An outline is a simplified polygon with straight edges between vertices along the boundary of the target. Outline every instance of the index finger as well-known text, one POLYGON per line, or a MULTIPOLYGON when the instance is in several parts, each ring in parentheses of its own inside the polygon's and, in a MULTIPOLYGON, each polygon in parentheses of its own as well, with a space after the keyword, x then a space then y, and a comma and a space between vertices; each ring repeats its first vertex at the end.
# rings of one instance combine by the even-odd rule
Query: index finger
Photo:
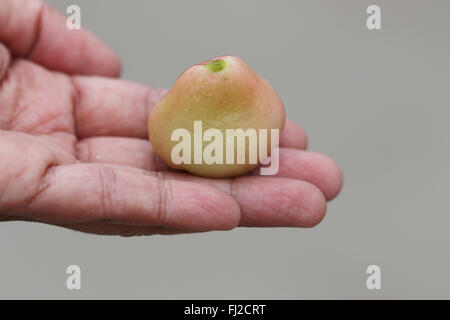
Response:
POLYGON ((107 46, 86 30, 68 29, 66 25, 66 18, 46 4, 37 0, 0 0, 0 41, 6 45, 13 56, 27 58, 49 69, 74 74, 98 75, 115 77, 120 74, 120 62, 117 56, 107 46))

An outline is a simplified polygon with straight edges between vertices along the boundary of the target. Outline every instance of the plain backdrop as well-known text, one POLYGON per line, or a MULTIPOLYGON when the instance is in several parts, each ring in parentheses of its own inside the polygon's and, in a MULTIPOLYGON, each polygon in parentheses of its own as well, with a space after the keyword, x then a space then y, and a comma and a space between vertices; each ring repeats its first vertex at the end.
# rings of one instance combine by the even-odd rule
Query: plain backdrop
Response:
POLYGON ((148 298, 152 299, 181 298, 262 298, 269 299, 358 298, 362 299, 399 298, 450 298, 450 275, 449 236, 450 118, 450 2, 446 0, 420 1, 407 0, 387 1, 344 0, 272 1, 250 0, 205 1, 131 0, 53 0, 48 2, 64 13, 70 4, 80 5, 82 12, 82 26, 89 29, 111 46, 122 57, 124 78, 156 87, 170 87, 181 72, 190 65, 224 54, 239 55, 275 87, 284 101, 288 115, 306 129, 310 139, 310 149, 329 155, 341 165, 345 178, 343 192, 329 204, 327 217, 314 229, 246 229, 190 235, 127 238, 94 236, 40 224, 16 222, 0 224, 0 298, 148 298), (82 288, 79 292, 66 290, 66 266, 78 264, 82 271, 82 288), (371 3, 381 6, 382 30, 369 31, 366 26, 366 9, 371 3), (368 290, 366 268, 373 263, 381 267, 382 290, 368 290))

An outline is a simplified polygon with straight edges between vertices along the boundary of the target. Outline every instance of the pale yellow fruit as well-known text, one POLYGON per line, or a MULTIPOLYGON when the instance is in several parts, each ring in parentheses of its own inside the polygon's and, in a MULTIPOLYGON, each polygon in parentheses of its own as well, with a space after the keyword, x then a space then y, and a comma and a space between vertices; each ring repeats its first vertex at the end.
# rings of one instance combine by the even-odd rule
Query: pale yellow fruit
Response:
MULTIPOLYGON (((258 166, 258 164, 250 164, 247 155, 245 164, 225 164, 225 140, 224 144, 224 164, 194 164, 194 121, 202 121, 203 132, 210 128, 220 129, 225 139, 225 129, 245 129, 254 128, 258 133, 260 129, 278 129, 280 133, 284 126, 285 116, 283 104, 277 93, 265 79, 258 75, 240 58, 233 56, 222 56, 203 63, 192 66, 182 73, 168 93, 159 101, 152 111, 148 121, 149 137, 155 153, 172 168, 185 170, 199 176, 219 178, 238 176, 246 173, 258 166), (187 129, 191 134, 192 141, 191 163, 175 164, 172 160, 172 149, 180 142, 171 140, 173 131, 180 128, 187 129)), ((203 142, 203 151, 209 142, 203 142)), ((246 143, 246 151, 248 154, 248 143, 246 143)), ((270 138, 267 145, 270 147, 270 138)))

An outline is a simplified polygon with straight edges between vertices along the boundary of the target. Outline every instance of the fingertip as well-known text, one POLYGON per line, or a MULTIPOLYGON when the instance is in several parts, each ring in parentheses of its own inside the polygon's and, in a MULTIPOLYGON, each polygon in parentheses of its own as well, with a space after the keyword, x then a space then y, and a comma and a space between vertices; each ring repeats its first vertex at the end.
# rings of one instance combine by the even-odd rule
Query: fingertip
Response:
POLYGON ((327 156, 322 155, 324 165, 323 166, 324 170, 326 171, 325 175, 329 177, 327 180, 329 185, 325 189, 325 196, 328 201, 332 200, 339 194, 342 189, 343 185, 343 174, 341 169, 339 165, 332 159, 327 156))
POLYGON ((286 226, 305 228, 310 228, 315 226, 321 222, 325 216, 327 207, 325 198, 322 192, 314 185, 305 181, 297 180, 291 180, 285 184, 289 189, 285 196, 289 197, 288 201, 284 200, 284 205, 289 204, 285 214, 289 222, 286 226))
POLYGON ((318 224, 324 217, 326 210, 326 201, 321 191, 315 186, 305 181, 287 178, 267 177, 241 177, 236 180, 233 195, 241 207, 242 213, 241 226, 252 227, 311 227, 318 224))
POLYGON ((51 70, 55 70, 65 72, 69 74, 94 75, 109 77, 119 77, 121 73, 121 63, 119 57, 115 54, 111 48, 86 29, 69 29, 66 25, 66 17, 54 9, 49 5, 44 3, 41 10, 39 21, 36 25, 34 39, 27 54, 27 58, 42 65, 51 70))
POLYGON ((328 202, 333 199, 339 194, 343 184, 343 175, 341 170, 338 164, 332 159, 324 154, 312 152, 307 152, 308 156, 313 157, 315 161, 310 164, 315 168, 311 168, 311 172, 314 172, 310 182, 316 185, 321 190, 325 197, 328 202))
POLYGON ((277 175, 281 177, 288 177, 306 181, 318 187, 328 201, 336 197, 339 193, 342 187, 343 181, 343 174, 338 164, 326 155, 320 153, 284 148, 280 149, 280 170, 277 175))
POLYGON ((118 55, 108 46, 102 42, 97 38, 91 34, 88 35, 93 38, 92 42, 98 42, 99 51, 92 55, 90 65, 87 69, 79 69, 83 71, 79 74, 94 75, 112 78, 119 78, 122 73, 122 64, 120 59, 118 55))
POLYGON ((321 191, 315 186, 309 183, 303 182, 309 186, 303 188, 301 191, 304 197, 303 205, 307 208, 301 218, 300 222, 299 227, 310 228, 314 227, 320 223, 324 218, 326 214, 327 208, 327 201, 325 197, 321 191), (305 189, 311 190, 305 195, 305 189))
POLYGON ((280 147, 291 148, 305 150, 308 145, 308 138, 303 128, 298 125, 294 122, 286 118, 285 126, 281 133, 280 138, 280 147))

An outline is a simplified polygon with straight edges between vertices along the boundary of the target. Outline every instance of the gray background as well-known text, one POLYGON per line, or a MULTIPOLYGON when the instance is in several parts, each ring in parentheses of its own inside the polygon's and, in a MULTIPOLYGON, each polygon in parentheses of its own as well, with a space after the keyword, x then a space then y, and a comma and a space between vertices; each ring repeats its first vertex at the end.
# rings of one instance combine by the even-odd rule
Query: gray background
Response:
POLYGON ((450 259, 448 250, 450 214, 448 207, 450 166, 449 120, 450 80, 450 1, 419 1, 334 1, 246 1, 187 1, 51 0, 51 4, 63 12, 69 4, 81 5, 83 26, 91 30, 118 52, 124 63, 123 77, 157 87, 170 87, 179 74, 189 65, 224 54, 240 56, 271 82, 284 100, 288 116, 304 126, 310 138, 310 149, 328 154, 342 166, 345 176, 344 189, 338 198, 329 204, 327 217, 318 227, 311 229, 248 229, 192 235, 129 238, 93 236, 39 224, 21 223, 0 223, 0 298, 333 298, 450 298, 450 259), (82 291, 70 291, 65 288, 65 269, 70 264, 78 264, 82 270, 82 291), (375 3, 382 8, 382 31, 369 31, 366 27, 366 7, 375 3), (366 288, 366 266, 378 264, 382 271, 382 289, 370 291, 366 288))

